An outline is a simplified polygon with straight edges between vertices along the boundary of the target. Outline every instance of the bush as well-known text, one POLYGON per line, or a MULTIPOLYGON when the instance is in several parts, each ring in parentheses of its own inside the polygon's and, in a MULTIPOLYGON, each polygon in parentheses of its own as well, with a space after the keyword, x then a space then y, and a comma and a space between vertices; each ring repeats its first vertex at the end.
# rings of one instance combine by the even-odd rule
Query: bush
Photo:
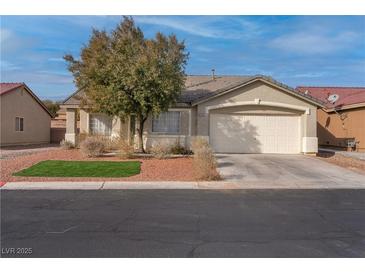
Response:
POLYGON ((61 148, 66 149, 70 149, 74 148, 74 144, 71 142, 66 140, 62 140, 60 143, 61 148))
POLYGON ((121 142, 125 141, 120 137, 111 137, 102 136, 98 136, 98 138, 99 138, 103 141, 105 146, 105 150, 109 151, 113 151, 121 149, 120 148, 121 142))
POLYGON ((98 140, 103 143, 104 143, 104 149, 105 151, 109 151, 118 150, 119 148, 119 143, 120 137, 116 137, 112 138, 109 136, 100 135, 96 134, 80 133, 79 136, 79 142, 80 144, 88 138, 92 137, 93 138, 98 140))
POLYGON ((217 170, 217 163, 213 151, 206 140, 202 138, 197 138, 193 141, 192 146, 194 155, 193 159, 194 173, 197 180, 219 180, 220 176, 217 170))
POLYGON ((208 141, 205 139, 201 137, 197 137, 192 140, 191 148, 192 146, 193 153, 198 150, 202 148, 208 148, 210 147, 208 141))
POLYGON ((133 157, 134 151, 134 146, 127 141, 123 139, 120 139, 119 142, 119 149, 120 149, 119 153, 119 157, 123 159, 128 159, 133 157))
POLYGON ((103 140, 101 138, 95 137, 91 136, 93 137, 88 137, 83 141, 80 144, 80 149, 83 154, 89 157, 96 157, 102 155, 102 154, 105 150, 105 144, 103 140))
POLYGON ((171 148, 168 146, 163 144, 157 143, 158 144, 154 144, 150 150, 150 152, 155 158, 160 159, 164 159, 169 157, 170 155, 171 148))
POLYGON ((179 140, 177 140, 175 144, 171 147, 170 148, 170 153, 174 155, 186 155, 191 154, 191 151, 186 149, 185 147, 181 145, 179 140))

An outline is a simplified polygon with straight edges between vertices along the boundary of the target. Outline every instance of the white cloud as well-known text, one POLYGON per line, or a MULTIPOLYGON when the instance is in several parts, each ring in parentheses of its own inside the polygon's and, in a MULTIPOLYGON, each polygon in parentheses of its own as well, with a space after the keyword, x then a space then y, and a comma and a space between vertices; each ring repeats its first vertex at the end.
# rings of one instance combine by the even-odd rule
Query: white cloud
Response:
POLYGON ((232 39, 240 39, 249 36, 259 34, 259 26, 245 18, 237 17, 213 16, 201 16, 197 17, 189 16, 172 18, 163 16, 138 16, 134 18, 137 23, 147 24, 166 27, 185 32, 194 35, 209 38, 232 39))
POLYGON ((308 72, 306 73, 301 73, 295 74, 291 77, 296 78, 318 78, 328 75, 328 73, 324 72, 308 72))
POLYGON ((143 16, 139 17, 136 17, 135 20, 137 23, 141 23, 153 25, 163 26, 186 32, 195 35, 211 38, 215 38, 219 37, 219 33, 214 29, 207 26, 201 22, 198 23, 197 20, 183 20, 176 18, 165 17, 149 16, 143 16))
POLYGON ((70 75, 54 73, 47 71, 35 71, 19 70, 14 72, 10 71, 6 71, 2 72, 2 78, 7 80, 5 81, 10 82, 18 82, 49 84, 59 85, 60 84, 72 84, 73 82, 73 77, 70 75))
POLYGON ((354 32, 346 31, 348 32, 343 32, 336 35, 332 35, 319 33, 307 32, 299 32, 286 35, 280 36, 272 40, 270 44, 273 47, 285 51, 304 54, 321 54, 332 53, 354 45, 354 43, 359 36, 354 32))
POLYGON ((51 75, 55 75, 62 76, 71 77, 71 73, 67 71, 62 71, 46 70, 38 70, 40 71, 36 71, 36 73, 41 74, 51 75))
POLYGON ((4 60, 0 60, 0 67, 2 72, 5 71, 13 71, 18 70, 21 68, 15 64, 12 63, 4 60))
POLYGON ((21 37, 17 35, 12 31, 8 29, 2 28, 0 28, 0 41, 1 45, 0 50, 1 48, 1 54, 4 55, 8 53, 11 53, 19 51, 21 49, 29 48, 34 44, 34 40, 32 39, 28 39, 21 37))
POLYGON ((0 31, 0 43, 2 44, 6 41, 12 36, 12 32, 11 31, 7 29, 1 28, 0 31))
POLYGON ((86 28, 90 29, 93 28, 104 29, 108 29, 112 27, 114 27, 119 23, 123 16, 98 15, 87 15, 85 16, 60 16, 54 17, 57 21, 75 26, 75 27, 86 28))
POLYGON ((193 49, 201 52, 210 53, 216 51, 213 48, 201 45, 197 45, 199 46, 194 46, 193 49))

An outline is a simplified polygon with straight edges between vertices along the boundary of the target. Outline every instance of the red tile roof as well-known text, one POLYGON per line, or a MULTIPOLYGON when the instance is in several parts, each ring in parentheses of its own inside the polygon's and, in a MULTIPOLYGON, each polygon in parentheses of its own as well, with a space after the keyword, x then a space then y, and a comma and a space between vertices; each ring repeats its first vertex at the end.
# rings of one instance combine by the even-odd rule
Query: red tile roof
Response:
POLYGON ((0 83, 0 95, 4 94, 10 91, 15 90, 15 89, 20 87, 24 85, 24 83, 0 83))
POLYGON ((335 108, 341 108, 347 106, 356 104, 365 103, 365 87, 314 87, 300 86, 295 89, 304 93, 308 90, 308 94, 324 102, 326 107, 330 109, 335 108), (334 94, 339 95, 339 99, 333 104, 327 100, 328 96, 334 94))

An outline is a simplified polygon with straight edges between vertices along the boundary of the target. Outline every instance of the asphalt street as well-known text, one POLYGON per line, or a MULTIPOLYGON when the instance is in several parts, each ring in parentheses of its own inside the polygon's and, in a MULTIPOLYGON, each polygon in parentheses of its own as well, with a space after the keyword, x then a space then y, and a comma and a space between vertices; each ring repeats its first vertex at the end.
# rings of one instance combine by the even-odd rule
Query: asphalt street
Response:
POLYGON ((365 190, 356 189, 276 190, 263 190, 31 190, 1 191, 1 252, 3 257, 206 257, 365 257, 365 190))

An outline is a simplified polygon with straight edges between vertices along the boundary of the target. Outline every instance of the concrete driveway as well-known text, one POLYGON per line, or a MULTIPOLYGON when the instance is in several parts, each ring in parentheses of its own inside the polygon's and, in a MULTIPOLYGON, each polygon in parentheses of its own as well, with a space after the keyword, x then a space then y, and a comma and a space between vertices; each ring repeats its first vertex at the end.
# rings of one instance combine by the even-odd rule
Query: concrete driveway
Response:
POLYGON ((287 187, 300 188, 302 187, 327 188, 340 187, 338 188, 355 187, 365 188, 365 175, 325 162, 312 156, 296 155, 260 154, 217 154, 219 171, 226 181, 234 182, 249 186, 254 185, 258 186, 262 185, 275 187, 287 187))

